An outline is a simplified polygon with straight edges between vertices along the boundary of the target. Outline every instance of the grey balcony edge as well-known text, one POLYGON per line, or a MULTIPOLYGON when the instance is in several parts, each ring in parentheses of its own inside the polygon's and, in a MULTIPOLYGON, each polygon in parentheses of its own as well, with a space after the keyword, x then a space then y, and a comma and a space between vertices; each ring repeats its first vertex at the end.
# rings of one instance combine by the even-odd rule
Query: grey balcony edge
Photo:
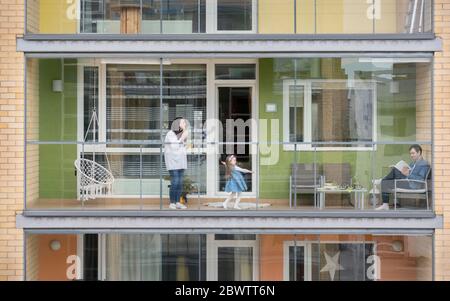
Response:
POLYGON ((98 229, 107 230, 123 230, 134 231, 145 230, 158 231, 175 230, 187 232, 193 232, 236 231, 240 230, 247 231, 258 231, 264 233, 268 231, 275 231, 291 233, 293 231, 320 231, 324 232, 337 231, 347 232, 356 231, 364 232, 379 231, 397 233, 403 231, 428 231, 432 234, 435 229, 443 229, 443 216, 417 217, 366 217, 329 217, 258 216, 184 216, 180 215, 154 216, 33 216, 18 214, 16 218, 16 228, 30 230, 60 230, 73 231, 98 229))
POLYGON ((29 39, 17 38, 16 51, 27 53, 68 53, 72 54, 81 53, 97 54, 102 53, 124 53, 128 55, 135 53, 165 54, 161 56, 173 53, 182 54, 229 54, 240 55, 248 53, 252 54, 291 53, 349 53, 353 52, 362 53, 380 52, 385 53, 400 52, 404 53, 423 52, 431 53, 441 51, 443 47, 442 39, 438 38, 430 39, 370 39, 353 39, 349 40, 333 39, 254 39, 228 40, 224 39, 210 40, 183 40, 169 39, 147 40, 138 39, 134 40, 128 40, 74 39, 29 39))
POLYGON ((359 211, 351 209, 346 211, 342 210, 326 210, 322 211, 294 210, 272 210, 274 211, 250 210, 237 211, 229 210, 204 210, 202 211, 196 210, 101 210, 24 210, 22 215, 32 217, 176 217, 268 217, 272 218, 283 217, 318 218, 436 218, 436 213, 429 211, 409 210, 373 211, 375 210, 359 211))
POLYGON ((126 34, 98 34, 94 33, 88 34, 85 33, 81 34, 27 34, 23 35, 23 39, 28 40, 99 40, 106 41, 133 41, 137 40, 144 41, 220 41, 229 41, 268 40, 426 40, 435 39, 436 35, 433 33, 395 34, 209 34, 205 33, 199 34, 136 34, 132 35, 126 34))

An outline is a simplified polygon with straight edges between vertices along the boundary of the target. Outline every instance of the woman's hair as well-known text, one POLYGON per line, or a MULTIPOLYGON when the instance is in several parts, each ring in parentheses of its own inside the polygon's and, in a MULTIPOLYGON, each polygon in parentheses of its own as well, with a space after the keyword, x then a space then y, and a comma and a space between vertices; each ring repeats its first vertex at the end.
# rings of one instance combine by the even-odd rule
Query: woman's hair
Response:
POLYGON ((185 118, 181 117, 176 117, 171 123, 170 129, 177 135, 178 139, 180 138, 183 131, 180 127, 180 122, 185 118))
POLYGON ((226 169, 225 173, 225 177, 228 181, 229 178, 231 178, 231 174, 233 169, 233 166, 231 164, 231 160, 236 157, 234 155, 230 155, 226 157, 225 163, 226 169))

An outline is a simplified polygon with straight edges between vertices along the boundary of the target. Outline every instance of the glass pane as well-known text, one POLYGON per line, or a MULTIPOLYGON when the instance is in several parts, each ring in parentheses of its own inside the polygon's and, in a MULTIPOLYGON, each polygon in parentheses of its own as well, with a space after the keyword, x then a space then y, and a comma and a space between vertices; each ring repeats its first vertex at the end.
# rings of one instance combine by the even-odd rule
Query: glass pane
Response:
POLYGON ((325 144, 324 147, 333 151, 318 151, 313 155, 316 159, 317 168, 320 172, 319 182, 319 186, 316 190, 316 199, 318 208, 325 209, 339 208, 352 209, 370 209, 367 202, 369 197, 369 193, 372 187, 372 166, 373 160, 371 148, 351 151, 340 148, 334 144, 325 144))
MULTIPOLYGON (((289 116, 290 112, 284 112, 284 108, 289 108, 289 83, 295 84, 296 79, 299 74, 297 71, 299 67, 293 59, 284 58, 282 59, 259 59, 259 103, 258 112, 260 121, 259 128, 259 140, 260 144, 259 163, 259 202, 262 204, 270 204, 270 207, 263 207, 267 210, 289 210, 294 204, 292 198, 294 194, 290 184, 291 176, 291 164, 296 163, 295 152, 295 144, 290 142, 289 131, 285 126, 290 127, 289 122, 289 116), (275 106, 275 110, 271 111, 266 110, 266 105, 275 106)), ((300 97, 296 100, 294 96, 299 94, 293 93, 292 103, 300 102, 300 97)), ((294 126, 296 122, 292 121, 290 125, 294 126)), ((294 118, 295 109, 291 115, 294 118)), ((299 118, 301 114, 297 114, 298 119, 299 118)))
POLYGON ((433 173, 432 168, 431 145, 427 144, 418 145, 422 150, 421 156, 415 150, 416 147, 410 144, 404 145, 388 145, 381 144, 377 146, 375 154, 374 163, 373 198, 380 205, 385 202, 388 210, 390 205, 390 208, 398 210, 427 210, 432 208, 432 185, 433 173), (406 174, 393 166, 402 161, 410 167, 406 174))
MULTIPOLYGON (((311 112, 312 128, 311 137, 312 141, 323 142, 329 141, 338 142, 372 142, 374 133, 374 106, 375 84, 372 82, 339 82, 329 80, 321 82, 313 82, 311 92, 312 96, 311 105, 311 112)), ((359 146, 367 146, 364 143, 359 146)))
POLYGON ((131 234, 108 234, 106 237, 106 271, 105 280, 119 281, 135 281, 140 280, 151 281, 162 280, 161 249, 162 249, 161 236, 158 234, 151 235, 131 234))
MULTIPOLYGON (((251 132, 250 120, 252 115, 252 88, 248 87, 218 87, 219 105, 219 119, 223 126, 222 139, 221 143, 227 143, 220 146, 225 150, 219 160, 225 162, 228 155, 236 155, 236 165, 242 169, 252 170, 252 156, 250 152, 251 132)), ((239 192, 231 189, 235 184, 240 187, 241 192, 252 190, 252 174, 246 172, 232 171, 237 174, 231 175, 230 180, 227 180, 225 174, 225 166, 220 166, 219 183, 220 191, 235 192, 239 192), (226 190, 227 183, 230 183, 230 188, 226 190), (241 186, 241 178, 246 184, 241 186), (241 188, 246 185, 248 189, 241 188)))
POLYGON ((342 34, 361 33, 359 34, 365 33, 369 34, 373 33, 373 18, 372 8, 373 4, 372 1, 362 0, 335 0, 331 1, 325 0, 316 0, 316 18, 317 34, 331 33, 342 34))
POLYGON ((162 31, 161 24, 163 19, 163 15, 161 5, 161 3, 167 1, 155 0, 142 0, 142 30, 141 28, 143 34, 160 34, 162 31))
POLYGON ((206 248, 204 244, 205 240, 203 235, 178 235, 156 234, 106 234, 106 280, 129 280, 134 281, 138 280, 149 281, 161 280, 162 281, 195 281, 202 280, 205 274, 205 260, 204 251, 206 248))
POLYGON ((107 141, 145 141, 152 140, 160 142, 160 71, 159 65, 107 65, 107 79, 106 77, 107 109, 106 123, 107 129, 106 135, 107 141))
POLYGON ((375 33, 394 33, 407 34, 432 32, 432 1, 430 0, 417 1, 401 0, 394 1, 386 0, 379 0, 376 9, 378 9, 375 15, 375 33))
POLYGON ((205 0, 202 1, 198 0, 162 0, 163 5, 162 12, 163 24, 162 33, 173 33, 182 34, 197 33, 204 32, 205 24, 205 14, 204 10, 205 4, 205 0))
POLYGON ((253 281, 253 248, 249 247, 219 247, 218 250, 217 262, 218 266, 217 274, 218 276, 217 281, 253 281))
POLYGON ((308 0, 296 0, 296 5, 297 9, 296 14, 296 33, 301 34, 313 34, 317 33, 317 25, 318 27, 317 20, 318 16, 317 15, 317 2, 308 0))
POLYGON ((206 65, 163 65, 163 106, 162 110, 163 120, 163 137, 167 134, 170 122, 177 117, 183 117, 189 122, 188 126, 193 129, 194 141, 200 145, 192 145, 192 147, 201 147, 202 139, 204 136, 202 126, 206 120, 206 65))
POLYGON ((95 281, 99 279, 99 268, 98 270, 99 265, 98 261, 99 255, 99 242, 97 234, 84 234, 83 237, 83 243, 84 247, 83 254, 83 279, 89 281, 95 281))
POLYGON ((206 251, 206 240, 204 235, 161 235, 162 243, 162 281, 191 281, 206 280, 203 278, 206 274, 206 257, 204 252, 206 251))
POLYGON ((256 240, 256 235, 252 234, 215 234, 215 240, 256 240))
POLYGON ((300 1, 298 0, 258 0, 258 33, 265 34, 269 34, 294 33, 295 27, 295 23, 293 10, 295 1, 297 1, 297 6, 300 1))
POLYGON ((241 80, 247 79, 249 80, 256 79, 256 66, 253 64, 242 64, 230 65, 218 64, 215 65, 216 75, 216 80, 231 79, 243 79, 241 80))
POLYGON ((295 85, 293 82, 293 85, 289 85, 289 134, 289 142, 305 142, 305 113, 306 115, 305 106, 305 87, 301 85, 295 85))
POLYGON ((296 246, 298 247, 292 246, 294 247, 289 247, 289 280, 292 281, 305 281, 306 271, 305 272, 306 266, 306 260, 305 247, 303 246, 296 246))
POLYGON ((217 29, 220 31, 252 31, 252 0, 217 0, 217 29))
POLYGON ((99 120, 98 116, 99 108, 98 102, 99 94, 99 80, 98 67, 93 67, 87 66, 83 68, 84 76, 84 83, 83 81, 84 89, 84 125, 83 132, 85 137, 83 141, 99 141, 99 120), (93 138, 95 133, 95 139, 93 138))

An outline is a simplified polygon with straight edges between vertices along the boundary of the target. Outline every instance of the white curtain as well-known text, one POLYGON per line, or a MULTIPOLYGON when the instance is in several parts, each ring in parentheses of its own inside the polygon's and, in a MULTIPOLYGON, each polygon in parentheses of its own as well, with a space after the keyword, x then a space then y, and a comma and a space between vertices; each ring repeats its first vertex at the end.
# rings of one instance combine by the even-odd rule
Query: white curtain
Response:
POLYGON ((253 265, 252 248, 241 248, 237 247, 239 248, 235 248, 234 255, 234 281, 253 281, 253 265))
POLYGON ((141 234, 108 234, 106 238, 106 280, 136 281, 141 280, 154 281, 161 280, 161 273, 162 269, 161 262, 161 242, 160 235, 156 234, 143 235, 141 234))

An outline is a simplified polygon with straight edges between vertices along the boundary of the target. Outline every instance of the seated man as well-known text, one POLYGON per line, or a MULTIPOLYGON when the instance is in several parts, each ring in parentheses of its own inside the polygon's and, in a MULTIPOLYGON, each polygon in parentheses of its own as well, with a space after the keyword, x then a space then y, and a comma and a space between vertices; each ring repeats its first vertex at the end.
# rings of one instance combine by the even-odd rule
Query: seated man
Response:
MULTIPOLYGON (((404 167, 402 171, 399 171, 397 168, 393 167, 391 171, 387 176, 382 179, 381 184, 381 189, 383 204, 375 210, 389 210, 389 198, 394 188, 394 183, 396 179, 407 179, 425 181, 430 168, 429 164, 422 156, 422 149, 420 145, 412 145, 409 149, 410 157, 412 161, 409 165, 411 168, 404 167)), ((397 187, 407 189, 418 189, 422 188, 420 183, 414 182, 400 182, 397 187)))

